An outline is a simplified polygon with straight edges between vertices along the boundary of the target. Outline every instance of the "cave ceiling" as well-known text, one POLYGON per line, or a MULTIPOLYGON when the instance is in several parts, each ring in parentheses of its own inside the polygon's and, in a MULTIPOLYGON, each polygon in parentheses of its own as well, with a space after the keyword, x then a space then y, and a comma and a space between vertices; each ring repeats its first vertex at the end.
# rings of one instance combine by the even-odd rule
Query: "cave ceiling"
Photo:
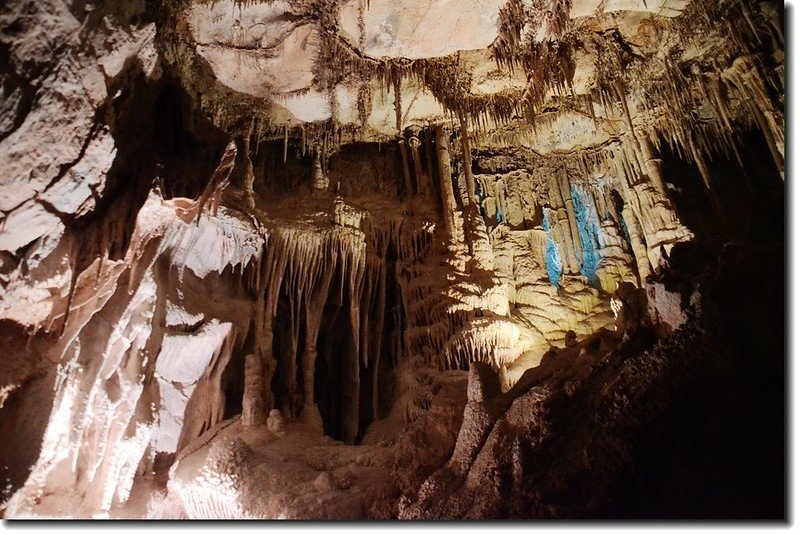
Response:
POLYGON ((776 0, 2 0, 0 15, 0 436, 0 518, 190 519, 785 518, 785 14, 776 0))
MULTIPOLYGON (((324 124, 351 140, 390 141, 405 129, 466 118, 472 136, 488 145, 522 145, 538 153, 564 152, 600 146, 625 134, 634 125, 649 128, 657 123, 665 105, 674 105, 657 85, 663 71, 671 66, 683 74, 704 70, 738 48, 728 27, 699 32, 703 19, 714 15, 715 3, 688 0, 552 1, 536 0, 404 1, 382 0, 242 2, 226 1, 171 2, 168 11, 176 31, 165 33, 165 44, 177 61, 194 67, 181 69, 187 85, 202 93, 203 104, 226 130, 257 128, 267 137, 299 137, 301 128, 324 124), (620 91, 626 94, 628 110, 619 107, 620 91)), ((701 114, 701 103, 685 103, 682 113, 701 114)))

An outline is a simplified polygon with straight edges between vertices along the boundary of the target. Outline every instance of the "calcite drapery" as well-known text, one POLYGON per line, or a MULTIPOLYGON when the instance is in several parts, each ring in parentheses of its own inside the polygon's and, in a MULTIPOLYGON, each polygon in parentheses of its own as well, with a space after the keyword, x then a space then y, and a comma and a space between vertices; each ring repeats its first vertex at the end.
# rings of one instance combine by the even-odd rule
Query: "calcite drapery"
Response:
MULTIPOLYGON (((599 2, 595 0, 423 1, 418 14, 407 3, 358 0, 291 1, 37 2, 10 0, 0 10, 0 302, 0 339, 8 349, 0 362, 0 429, 10 442, 0 446, 4 516, 300 516, 416 517, 446 512, 450 488, 458 515, 497 514, 514 501, 498 481, 533 494, 529 473, 548 468, 548 451, 525 432, 576 438, 555 418, 550 429, 542 403, 585 423, 563 400, 588 400, 614 415, 630 415, 624 397, 632 376, 652 379, 675 343, 687 344, 715 326, 698 305, 697 281, 679 272, 682 254, 708 269, 702 282, 726 291, 726 255, 719 270, 686 244, 696 238, 712 241, 779 205, 785 164, 783 28, 776 6, 764 1, 599 2), (474 506, 463 489, 478 489, 490 498, 474 506), (639 358, 646 372, 618 364, 639 358), (524 407, 535 409, 535 425, 523 418, 524 407), (705 206, 717 216, 705 226, 705 206)), ((596 417, 616 440, 627 428, 604 413, 596 417)), ((771 234, 754 224, 744 234, 769 250, 771 234)), ((663 400, 655 380, 637 389, 643 400, 663 400)), ((557 497, 525 495, 542 512, 557 497)))

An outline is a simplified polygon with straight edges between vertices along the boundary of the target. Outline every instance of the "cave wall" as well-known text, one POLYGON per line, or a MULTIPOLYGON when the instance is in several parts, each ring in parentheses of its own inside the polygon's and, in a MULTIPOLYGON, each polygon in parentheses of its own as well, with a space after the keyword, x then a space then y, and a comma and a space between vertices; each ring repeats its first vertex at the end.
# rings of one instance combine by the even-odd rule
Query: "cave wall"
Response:
MULTIPOLYGON (((572 360, 578 343, 602 360, 595 333, 622 329, 629 299, 620 289, 640 288, 656 303, 682 303, 660 311, 647 336, 670 337, 684 319, 686 304, 657 281, 687 242, 739 239, 773 247, 783 242, 784 165, 782 13, 770 2, 684 2, 672 12, 658 1, 641 13, 639 3, 547 2, 474 2, 463 8, 465 20, 448 26, 453 3, 434 3, 414 28, 401 24, 403 3, 379 2, 37 2, 18 0, 0 6, 0 169, 0 338, 6 350, 0 361, 0 429, 15 437, 0 448, 3 513, 8 517, 224 515, 297 514, 288 505, 264 505, 244 468, 259 459, 258 447, 276 440, 289 450, 337 445, 333 470, 306 458, 301 489, 328 497, 306 511, 330 515, 338 491, 381 492, 375 511, 353 501, 341 514, 424 517, 526 514, 500 489, 476 510, 470 504, 490 468, 536 506, 530 514, 559 516, 536 499, 537 488, 516 472, 536 473, 533 454, 516 447, 511 467, 495 461, 520 434, 506 432, 521 423, 511 409, 484 446, 469 441, 490 429, 474 384, 479 369, 503 403, 520 397, 540 411, 525 374, 563 351, 572 360), (373 487, 368 481, 391 466, 394 487, 373 487), (453 470, 467 487, 446 498, 453 470), (399 17, 396 26, 382 26, 375 17, 389 11, 399 17), (454 39, 414 33, 433 26, 454 39), (207 493, 216 484, 225 489, 218 501, 207 493), (348 454, 362 464, 345 470, 348 454)), ((662 362, 693 334, 684 332, 643 356, 662 362)), ((585 400, 607 403, 598 380, 584 377, 585 400)), ((660 376, 654 372, 640 388, 646 401, 660 376)), ((560 385, 573 379, 568 365, 551 380, 560 385)), ((629 373, 625 364, 613 364, 608 375, 629 373)), ((623 434, 625 425, 611 422, 607 433, 623 434)), ((776 374, 757 369, 766 384, 776 374)), ((591 515, 592 507, 562 513, 591 515)))

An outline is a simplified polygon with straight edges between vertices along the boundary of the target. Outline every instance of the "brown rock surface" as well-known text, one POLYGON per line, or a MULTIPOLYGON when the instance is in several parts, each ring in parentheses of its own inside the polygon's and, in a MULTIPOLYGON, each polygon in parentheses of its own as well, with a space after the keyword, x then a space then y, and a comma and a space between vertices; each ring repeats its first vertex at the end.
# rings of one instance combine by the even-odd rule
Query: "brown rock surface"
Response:
POLYGON ((783 338, 785 123, 783 12, 767 0, 402 0, 106 0, 7 0, 0 5, 0 346, 0 512, 6 518, 255 518, 325 519, 390 518, 779 518, 783 516, 783 338))

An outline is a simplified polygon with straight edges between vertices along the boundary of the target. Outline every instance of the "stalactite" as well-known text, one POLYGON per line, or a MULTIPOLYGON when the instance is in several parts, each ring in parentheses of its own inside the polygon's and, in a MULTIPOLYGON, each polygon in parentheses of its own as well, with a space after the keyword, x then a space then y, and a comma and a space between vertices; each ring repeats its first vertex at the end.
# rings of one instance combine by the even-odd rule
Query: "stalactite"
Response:
POLYGON ((475 180, 472 171, 472 163, 469 136, 463 111, 458 116, 461 131, 460 135, 462 151, 462 162, 465 186, 466 201, 466 205, 464 210, 465 236, 469 253, 474 259, 475 253, 474 248, 476 236, 478 211, 476 202, 475 185, 475 180))
POLYGON ((453 236, 455 229, 455 221, 454 214, 457 208, 452 186, 452 182, 450 162, 449 141, 447 133, 443 125, 438 125, 435 127, 436 147, 438 159, 439 171, 440 193, 442 201, 443 211, 443 217, 446 229, 449 236, 453 236))
POLYGON ((411 175, 409 167, 409 157, 405 139, 401 136, 398 140, 399 150, 400 148, 400 154, 402 161, 402 165, 404 180, 404 189, 406 198, 410 198, 413 196, 414 192, 411 175))
POLYGON ((414 165, 414 169, 418 194, 425 195, 429 193, 428 189, 430 178, 423 169, 420 151, 421 142, 418 136, 418 131, 413 131, 410 136, 408 142, 411 149, 412 158, 414 165))
POLYGON ((628 231, 630 236, 631 244, 636 262, 640 283, 643 284, 645 280, 652 272, 652 268, 648 259, 645 241, 640 228, 639 221, 632 208, 626 204, 623 209, 622 216, 626 223, 628 231))
POLYGON ((711 177, 710 171, 703 157, 698 150, 694 142, 690 137, 689 144, 689 148, 691 156, 702 178, 704 185, 704 189, 708 198, 718 224, 723 233, 729 232, 729 224, 723 210, 721 202, 714 188, 711 177))
POLYGON ((583 250, 576 218, 575 209, 569 186, 569 180, 565 175, 556 177, 558 188, 567 216, 567 222, 571 239, 571 251, 574 256, 573 266, 577 268, 582 264, 583 254, 583 250))
MULTIPOLYGON (((329 292, 331 281, 335 272, 333 263, 321 266, 322 273, 318 278, 315 286, 312 292, 306 294, 305 303, 305 348, 302 359, 304 382, 304 399, 303 416, 307 423, 320 427, 322 423, 314 398, 314 378, 317 353, 317 342, 322 316, 324 304, 329 292)), ((314 269, 309 269, 309 273, 314 273, 314 269)))
POLYGON ((722 74, 738 89, 743 101, 751 111, 752 116, 756 118, 767 141, 777 168, 783 178, 785 163, 785 154, 784 125, 776 118, 782 115, 774 111, 773 99, 770 98, 754 55, 738 57, 733 63, 730 69, 722 74))
POLYGON ((648 136, 640 133, 637 137, 638 144, 644 163, 644 168, 652 183, 660 194, 666 198, 667 194, 666 188, 664 182, 660 159, 656 158, 653 146, 648 136))
MULTIPOLYGON (((251 131, 248 131, 247 135, 242 140, 242 149, 241 154, 243 158, 245 167, 243 171, 243 182, 242 186, 244 191, 244 197, 246 206, 252 210, 255 208, 254 192, 253 188, 255 179, 252 160, 250 156, 250 145, 251 131)), ((216 206, 220 205, 218 201, 215 205, 216 206)))

